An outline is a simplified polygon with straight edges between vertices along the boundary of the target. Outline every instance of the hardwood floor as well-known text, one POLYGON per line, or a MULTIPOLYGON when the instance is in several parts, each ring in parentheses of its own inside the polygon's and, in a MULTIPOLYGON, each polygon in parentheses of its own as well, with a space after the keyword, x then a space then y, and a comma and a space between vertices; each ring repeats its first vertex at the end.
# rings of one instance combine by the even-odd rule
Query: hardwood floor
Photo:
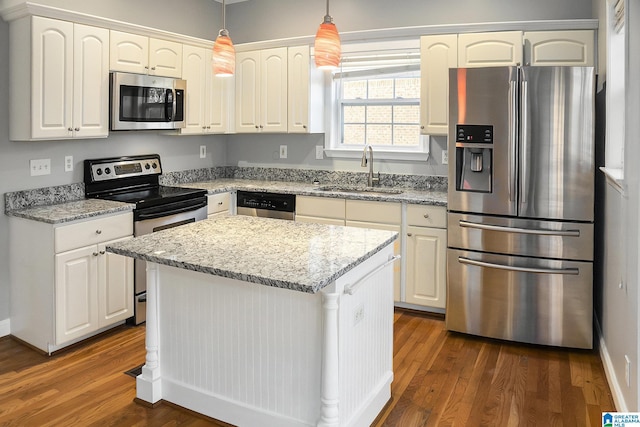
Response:
MULTIPOLYGON (((581 351, 522 345, 478 338, 447 332, 442 320, 421 314, 398 310, 395 315, 394 340, 394 380, 392 386, 392 400, 377 420, 375 427, 390 426, 601 426, 601 412, 615 409, 597 350, 581 351)), ((171 405, 163 404, 153 409, 134 403, 135 379, 123 373, 144 361, 144 327, 122 327, 111 333, 51 357, 43 356, 8 337, 0 338, 0 426, 186 426, 223 425, 171 405)))

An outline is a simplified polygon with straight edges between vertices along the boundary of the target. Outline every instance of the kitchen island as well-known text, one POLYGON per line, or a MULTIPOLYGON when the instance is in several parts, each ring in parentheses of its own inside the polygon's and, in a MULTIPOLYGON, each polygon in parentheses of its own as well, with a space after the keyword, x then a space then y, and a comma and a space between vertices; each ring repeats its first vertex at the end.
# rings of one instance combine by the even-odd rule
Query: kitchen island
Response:
POLYGON ((398 237, 396 232, 236 216, 208 220, 154 233, 109 246, 107 251, 148 261, 146 363, 137 379, 137 398, 151 404, 164 400, 231 424, 245 426, 341 426, 370 425, 390 398, 390 386, 392 379, 393 290, 392 283, 393 241, 398 237))

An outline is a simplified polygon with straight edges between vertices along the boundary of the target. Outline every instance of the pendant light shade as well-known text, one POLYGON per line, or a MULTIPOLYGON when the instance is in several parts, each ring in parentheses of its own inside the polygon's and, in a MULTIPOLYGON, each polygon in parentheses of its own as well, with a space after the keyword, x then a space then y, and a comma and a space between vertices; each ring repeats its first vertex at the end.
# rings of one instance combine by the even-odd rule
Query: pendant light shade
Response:
POLYGON ((220 31, 214 43, 212 56, 213 70, 214 75, 222 77, 235 75, 235 49, 226 27, 226 16, 225 0, 222 1, 223 15, 223 27, 220 31))
POLYGON ((329 0, 327 0, 327 9, 325 17, 316 34, 314 48, 315 64, 320 69, 332 69, 338 67, 341 59, 341 47, 339 34, 331 16, 329 14, 329 0))

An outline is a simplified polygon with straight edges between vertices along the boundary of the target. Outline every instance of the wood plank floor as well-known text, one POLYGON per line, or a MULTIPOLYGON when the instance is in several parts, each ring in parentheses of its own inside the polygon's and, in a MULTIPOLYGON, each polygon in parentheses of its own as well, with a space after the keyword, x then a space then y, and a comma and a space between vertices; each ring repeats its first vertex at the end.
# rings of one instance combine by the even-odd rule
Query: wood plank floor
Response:
MULTIPOLYGON (((422 314, 399 310, 395 314, 393 399, 376 422, 375 427, 390 426, 601 426, 601 412, 615 409, 597 350, 581 351, 522 345, 478 338, 447 332, 442 320, 422 314)), ((152 409, 134 403, 135 379, 123 373, 144 361, 144 327, 122 327, 111 333, 51 357, 43 356, 8 337, 0 338, 0 426, 200 426, 223 425, 166 403, 152 409)))

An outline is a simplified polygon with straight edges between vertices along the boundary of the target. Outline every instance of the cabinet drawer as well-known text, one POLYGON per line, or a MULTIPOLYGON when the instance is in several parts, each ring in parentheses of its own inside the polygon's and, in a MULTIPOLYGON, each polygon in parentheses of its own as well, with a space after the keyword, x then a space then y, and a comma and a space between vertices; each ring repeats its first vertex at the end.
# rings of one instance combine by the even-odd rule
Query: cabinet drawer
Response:
POLYGON ((133 235, 133 213, 129 213, 89 220, 74 224, 58 227, 54 230, 54 244, 55 252, 58 253, 80 247, 94 244, 127 236, 133 235))
POLYGON ((303 196, 296 196, 296 215, 339 219, 344 220, 345 216, 345 199, 323 197, 303 196))
POLYGON ((400 225, 401 221, 401 203, 356 200, 347 200, 346 205, 346 219, 349 221, 354 221, 369 222, 400 225))
POLYGON ((446 228, 446 209, 440 206, 422 205, 409 204, 407 207, 407 224, 409 225, 440 228, 446 228))
POLYGON ((222 212, 229 211, 230 198, 230 194, 227 192, 223 193, 215 194, 208 196, 208 206, 207 211, 209 215, 216 213, 222 212))

